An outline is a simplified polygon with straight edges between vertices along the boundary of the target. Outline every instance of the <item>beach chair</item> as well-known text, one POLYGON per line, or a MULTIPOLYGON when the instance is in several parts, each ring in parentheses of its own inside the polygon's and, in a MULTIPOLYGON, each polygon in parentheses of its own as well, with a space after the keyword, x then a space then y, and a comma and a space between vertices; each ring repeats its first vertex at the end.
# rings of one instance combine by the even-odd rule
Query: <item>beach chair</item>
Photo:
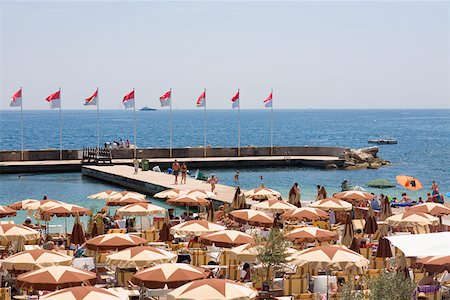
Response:
POLYGON ((320 228, 321 229, 329 230, 331 229, 329 223, 325 221, 313 221, 313 226, 316 227, 320 228))
POLYGON ((190 249, 191 256, 192 260, 192 265, 199 267, 202 265, 207 265, 209 261, 209 257, 207 253, 207 251, 199 249, 190 249))
POLYGON ((425 272, 427 271, 415 269, 413 271, 414 281, 416 284, 425 277, 427 273, 425 272))
POLYGON ((294 294, 292 299, 296 299, 294 300, 301 299, 318 299, 318 295, 317 294, 308 292, 309 293, 295 294, 294 294))
MULTIPOLYGON (((303 275, 285 275, 284 278, 284 295, 297 295, 301 294, 308 293, 309 281, 307 277, 303 275)), ((309 299, 311 298, 307 298, 305 299, 309 299)))
POLYGON ((11 288, 9 287, 2 287, 4 288, 0 288, 0 300, 11 300, 11 288))

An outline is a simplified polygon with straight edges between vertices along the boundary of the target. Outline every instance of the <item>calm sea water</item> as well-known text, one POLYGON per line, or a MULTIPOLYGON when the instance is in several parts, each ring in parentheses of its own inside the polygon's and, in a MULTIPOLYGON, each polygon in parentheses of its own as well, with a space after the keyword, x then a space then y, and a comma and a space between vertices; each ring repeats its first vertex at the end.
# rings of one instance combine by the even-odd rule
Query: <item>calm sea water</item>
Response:
MULTIPOLYGON (((450 191, 450 110, 274 110, 274 145, 312 145, 325 146, 368 147, 367 139, 385 137, 398 138, 398 145, 380 145, 379 156, 392 162, 391 166, 373 170, 325 170, 287 167, 260 169, 241 169, 241 186, 246 189, 259 186, 262 174, 266 186, 276 189, 286 195, 293 182, 298 182, 302 190, 302 199, 313 199, 316 184, 324 184, 329 192, 338 191, 341 180, 346 178, 354 185, 364 186, 372 179, 385 178, 395 182, 395 175, 406 174, 419 178, 426 188, 418 192, 408 192, 415 198, 425 195, 433 179, 437 180, 443 193, 450 191)), ((90 207, 102 207, 102 200, 88 200, 86 196, 101 190, 117 187, 87 178, 78 173, 59 174, 36 174, 0 175, 0 204, 7 204, 26 198, 41 198, 45 194, 53 198, 90 207)), ((25 111, 25 147, 29 149, 59 148, 59 116, 57 111, 25 111)), ((63 111, 63 147, 72 149, 96 145, 96 111, 63 111)), ((169 143, 168 111, 138 112, 137 143, 140 147, 167 147, 169 143)), ((174 147, 199 146, 203 144, 203 110, 173 110, 174 147)), ((213 146, 236 146, 237 112, 230 110, 214 110, 207 113, 207 142, 213 146)), ((241 145, 268 145, 270 141, 270 112, 266 110, 241 110, 241 145)), ((101 111, 101 142, 132 138, 133 132, 133 113, 129 111, 101 111)), ((0 116, 0 149, 20 149, 20 114, 16 111, 1 111, 0 116)), ((235 170, 216 169, 204 171, 208 174, 215 173, 222 183, 232 185, 235 170)), ((399 187, 387 190, 366 189, 378 193, 382 192, 398 197, 403 190, 399 187)), ((25 217, 20 213, 18 219, 25 217)))

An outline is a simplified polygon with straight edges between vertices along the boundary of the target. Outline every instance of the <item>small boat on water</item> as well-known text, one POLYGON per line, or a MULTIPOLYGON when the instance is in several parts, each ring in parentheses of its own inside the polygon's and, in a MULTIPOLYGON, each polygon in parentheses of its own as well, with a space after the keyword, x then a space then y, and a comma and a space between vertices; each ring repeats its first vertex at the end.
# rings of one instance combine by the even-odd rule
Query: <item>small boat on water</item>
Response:
POLYGON ((151 108, 146 106, 142 108, 141 107, 140 111, 156 111, 156 109, 155 108, 151 108))
POLYGON ((397 140, 395 139, 376 139, 374 140, 368 140, 368 143, 375 144, 397 144, 397 140))

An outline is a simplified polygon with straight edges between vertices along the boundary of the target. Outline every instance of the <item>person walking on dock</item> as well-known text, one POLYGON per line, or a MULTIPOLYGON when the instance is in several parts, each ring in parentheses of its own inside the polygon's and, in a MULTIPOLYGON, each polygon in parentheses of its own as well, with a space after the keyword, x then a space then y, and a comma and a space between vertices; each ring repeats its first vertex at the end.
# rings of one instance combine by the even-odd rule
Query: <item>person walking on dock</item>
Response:
POLYGON ((176 159, 172 165, 172 168, 173 174, 175 178, 174 184, 178 184, 178 177, 180 170, 180 165, 176 159))
POLYGON ((181 165, 181 183, 182 185, 184 181, 184 184, 186 184, 187 170, 188 172, 187 166, 185 162, 184 161, 181 165))
POLYGON ((134 173, 134 174, 138 174, 139 166, 139 161, 136 157, 133 159, 134 173))
POLYGON ((218 181, 218 178, 213 174, 212 173, 210 180, 209 178, 209 182, 211 186, 211 192, 214 192, 216 185, 218 181))

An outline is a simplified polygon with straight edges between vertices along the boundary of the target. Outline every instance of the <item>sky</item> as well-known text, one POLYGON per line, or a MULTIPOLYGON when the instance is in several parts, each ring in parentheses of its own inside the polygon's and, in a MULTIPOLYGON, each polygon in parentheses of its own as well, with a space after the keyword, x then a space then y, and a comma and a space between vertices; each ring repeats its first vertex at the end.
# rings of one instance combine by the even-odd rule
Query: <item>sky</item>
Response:
POLYGON ((50 109, 44 98, 61 87, 63 109, 96 109, 83 107, 84 100, 99 86, 101 109, 123 109, 122 99, 132 88, 136 89, 136 107, 158 107, 160 95, 172 87, 174 109, 195 109, 196 98, 207 88, 207 107, 214 109, 230 109, 232 96, 240 89, 241 109, 263 108, 262 102, 273 88, 274 108, 290 109, 313 108, 450 108, 449 69, 450 5, 448 1, 362 1, 220 2, 82 1, 78 2, 0 1, 0 109, 9 109, 10 96, 23 85, 24 109, 50 109))

